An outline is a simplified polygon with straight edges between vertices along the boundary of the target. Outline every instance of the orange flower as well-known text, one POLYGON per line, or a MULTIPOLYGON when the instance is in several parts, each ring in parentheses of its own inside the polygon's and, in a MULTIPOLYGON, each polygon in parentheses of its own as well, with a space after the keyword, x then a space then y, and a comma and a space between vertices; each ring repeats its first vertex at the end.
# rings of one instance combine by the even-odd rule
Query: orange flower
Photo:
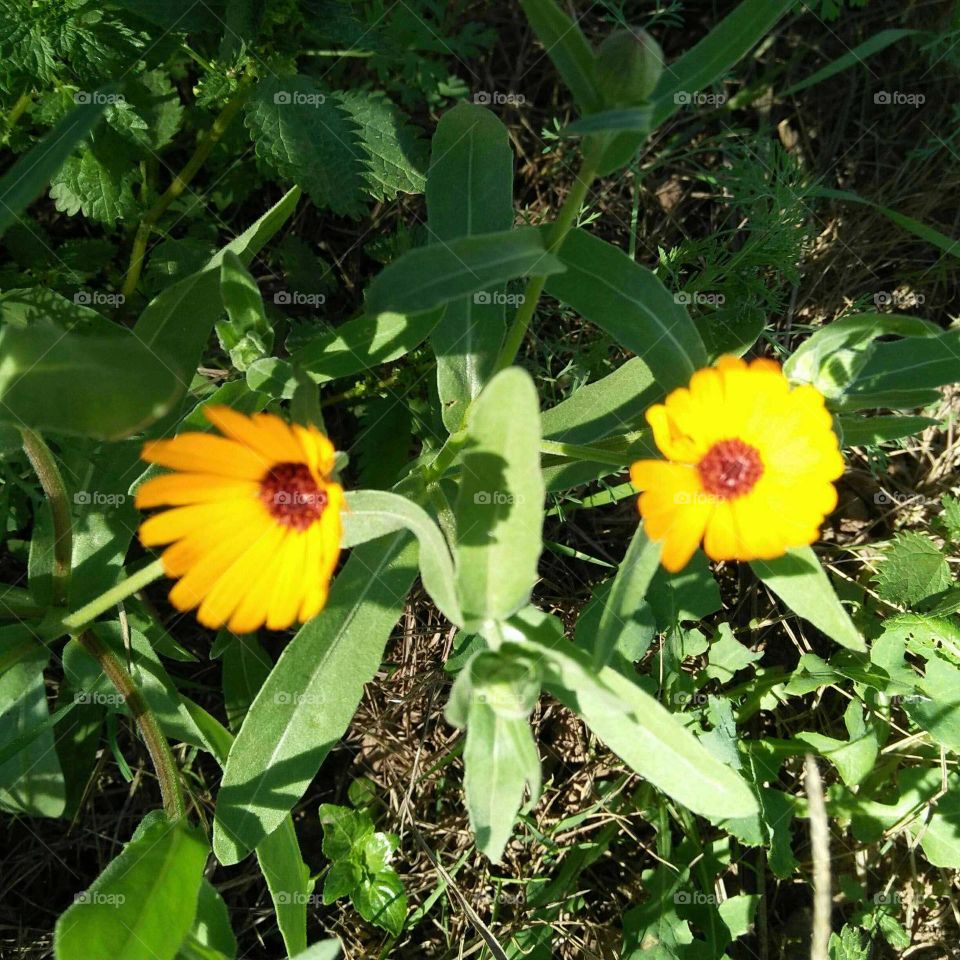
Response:
POLYGON ((141 542, 148 547, 169 544, 161 556, 166 574, 179 580, 170 592, 170 601, 181 612, 198 607, 197 619, 214 630, 226 624, 233 633, 251 632, 264 625, 279 630, 314 617, 326 603, 329 582, 338 560, 341 541, 342 487, 331 479, 334 463, 334 447, 316 428, 287 423, 272 414, 244 415, 223 406, 205 406, 206 417, 223 435, 190 431, 171 439, 145 443, 142 459, 174 470, 145 482, 136 493, 137 508, 172 507, 146 519, 139 530, 141 542))
POLYGON ((715 367, 695 372, 688 388, 675 389, 662 404, 651 406, 646 415, 656 443, 667 461, 644 460, 632 464, 631 480, 641 492, 638 504, 649 538, 663 542, 662 564, 673 573, 685 566, 702 540, 706 554, 714 560, 774 559, 791 548, 815 542, 824 519, 836 506, 837 496, 833 481, 841 476, 844 465, 823 396, 808 384, 792 389, 775 361, 759 359, 748 364, 738 358, 722 357, 715 367))

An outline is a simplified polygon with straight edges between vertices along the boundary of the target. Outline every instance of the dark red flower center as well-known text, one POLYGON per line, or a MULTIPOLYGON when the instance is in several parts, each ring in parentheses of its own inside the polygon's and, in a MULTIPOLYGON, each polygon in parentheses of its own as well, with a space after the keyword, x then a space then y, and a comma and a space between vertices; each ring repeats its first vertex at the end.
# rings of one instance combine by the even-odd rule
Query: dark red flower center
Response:
POLYGON ((700 461, 698 466, 701 482, 706 492, 721 499, 733 499, 749 493, 763 474, 764 468, 758 450, 737 438, 716 442, 700 461))
POLYGON ((280 463, 274 467, 261 479, 259 497, 275 520, 281 524, 303 531, 320 518, 328 501, 327 493, 318 486, 306 465, 301 463, 280 463))

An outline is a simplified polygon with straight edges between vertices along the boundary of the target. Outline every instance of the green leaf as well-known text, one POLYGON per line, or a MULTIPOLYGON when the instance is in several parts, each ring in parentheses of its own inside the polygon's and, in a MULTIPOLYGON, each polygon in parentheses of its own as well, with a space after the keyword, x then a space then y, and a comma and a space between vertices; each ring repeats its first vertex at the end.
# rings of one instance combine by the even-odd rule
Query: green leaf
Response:
POLYGON ((561 136, 584 136, 600 133, 617 133, 626 131, 644 133, 649 133, 653 107, 646 105, 639 107, 615 109, 589 115, 571 123, 562 129, 561 136))
POLYGON ((273 662, 254 635, 237 636, 224 631, 218 637, 219 654, 223 665, 223 676, 224 706, 229 726, 234 731, 239 729, 249 708, 273 667, 273 662))
POLYGON ((705 677, 719 680, 722 684, 732 680, 736 673, 762 658, 762 653, 751 651, 737 640, 729 624, 721 623, 718 628, 718 637, 709 647, 708 664, 703 673, 705 677))
POLYGON ((27 629, 19 625, 0 628, 0 749, 4 754, 14 751, 12 756, 0 761, 0 805, 6 810, 31 816, 58 817, 65 811, 66 789, 54 742, 53 727, 49 713, 43 671, 49 659, 49 651, 32 640, 27 629))
POLYGON ((466 728, 466 741, 463 754, 465 795, 472 829, 479 849, 493 862, 499 862, 511 834, 527 788, 533 803, 539 795, 541 780, 540 760, 528 718, 536 704, 540 690, 539 670, 529 659, 483 651, 474 656, 458 677, 447 710, 447 721, 466 728))
POLYGON ((234 252, 227 250, 221 265, 221 296, 228 320, 216 322, 216 330, 221 345, 229 354, 236 369, 243 372, 254 362, 268 353, 273 345, 273 329, 266 315, 263 300, 256 282, 234 252))
POLYGON ((33 148, 17 160, 0 181, 0 236, 40 194, 50 179, 61 169, 78 143, 88 136, 106 107, 108 99, 105 89, 72 110, 33 148))
POLYGON ((323 615, 304 625, 285 649, 250 709, 230 753, 219 793, 214 830, 214 850, 222 864, 235 864, 277 827, 302 795, 328 753, 346 729, 361 698, 363 687, 379 669, 387 637, 401 614, 415 573, 415 547, 408 534, 398 534, 385 541, 373 541, 356 549, 335 580, 323 615))
POLYGON ((201 946, 218 952, 220 956, 233 960, 237 953, 237 942, 230 923, 228 908, 217 889, 206 879, 202 879, 198 897, 197 910, 191 935, 201 946))
POLYGON ((941 498, 941 502, 943 509, 940 518, 951 538, 956 541, 960 541, 960 499, 949 494, 944 494, 941 498))
POLYGON ((179 387, 171 359, 145 345, 135 334, 119 329, 112 336, 91 336, 64 332, 51 324, 35 324, 24 329, 7 325, 0 328, 0 420, 45 431, 88 436, 100 439, 118 439, 143 429, 168 411, 179 396, 179 387))
POLYGON ((664 391, 687 383, 694 372, 707 364, 707 355, 702 339, 683 305, 677 302, 654 274, 634 261, 619 249, 579 229, 573 229, 557 253, 567 271, 547 279, 547 292, 573 307, 583 318, 597 325, 624 347, 643 359, 664 391))
POLYGON ((542 548, 543 503, 545 494, 539 460, 540 429, 537 391, 528 373, 515 367, 502 371, 489 383, 469 413, 466 444, 462 457, 462 478, 455 508, 457 536, 457 573, 458 591, 466 627, 484 621, 505 619, 527 603, 537 578, 537 564, 542 548))
POLYGON ((596 87, 595 66, 595 54, 580 28, 558 5, 554 0, 521 0, 521 5, 534 31, 567 87, 572 93, 582 113, 591 113, 600 109, 603 101, 596 87))
POLYGON ((415 313, 431 310, 480 291, 492 291, 506 281, 531 274, 546 275, 561 272, 566 268, 556 257, 546 252, 541 231, 534 227, 522 227, 509 231, 473 236, 413 249, 389 265, 374 279, 367 292, 367 312, 373 314, 382 312, 415 313))
POLYGON ((931 539, 916 531, 902 531, 896 535, 879 568, 874 580, 878 594, 892 604, 904 606, 918 605, 952 586, 954 581, 947 561, 942 552, 931 539))
POLYGON ((362 879, 362 871, 359 865, 349 860, 342 860, 332 864, 324 881, 323 892, 323 898, 324 904, 328 905, 343 897, 351 895, 359 885, 362 879))
POLYGON ((602 611, 593 644, 595 670, 607 665, 622 633, 633 621, 637 611, 642 608, 650 583, 659 566, 661 545, 648 539, 641 524, 639 524, 613 582, 602 611))
MULTIPOLYGON (((474 235, 508 231, 513 224, 513 157, 507 129, 495 115, 483 107, 462 103, 443 115, 433 137, 430 168, 426 188, 430 241, 441 244, 474 235)), ((492 373, 504 334, 506 301, 504 286, 450 302, 431 339, 437 359, 437 379, 444 423, 452 433, 461 427, 468 404, 477 397, 492 373)))
POLYGON ((141 314, 134 328, 135 335, 148 347, 169 356, 180 382, 180 393, 188 389, 209 339, 211 330, 224 309, 220 291, 220 269, 226 254, 232 251, 245 267, 293 213, 300 195, 299 188, 294 188, 245 231, 214 255, 203 270, 167 288, 151 302, 141 314))
POLYGON ((888 416, 840 417, 838 421, 843 446, 848 447, 877 445, 917 434, 932 426, 940 426, 940 421, 929 417, 889 415, 888 416))
POLYGON ((809 622, 840 645, 860 653, 867 650, 863 639, 840 602, 825 572, 811 547, 793 549, 779 559, 750 562, 754 573, 796 614, 809 622))
POLYGON ((890 29, 877 32, 866 41, 849 50, 823 68, 778 94, 781 98, 785 98, 796 94, 853 67, 865 66, 866 59, 883 50, 905 37, 921 35, 921 31, 909 29, 890 29))
POLYGON ((654 108, 653 128, 659 127, 691 99, 692 95, 722 79, 732 67, 748 53, 796 4, 796 0, 744 0, 700 41, 666 69, 661 80, 652 97, 654 108))
POLYGON ((398 938, 402 931, 407 912, 407 900, 401 880, 395 871, 391 870, 376 874, 369 878, 365 877, 353 894, 351 899, 358 912, 368 921, 380 926, 393 936, 398 938))
POLYGON ((200 884, 208 850, 202 831, 182 821, 172 823, 161 817, 154 820, 123 848, 121 853, 57 921, 54 943, 56 960, 87 960, 91 957, 109 957, 115 960, 172 960, 193 922, 197 907, 200 884))
POLYGON ((938 328, 926 321, 917 318, 895 315, 863 314, 840 319, 822 328, 809 337, 784 364, 784 374, 793 382, 812 384, 829 399, 840 402, 850 390, 875 351, 877 337, 893 334, 906 337, 933 337, 938 328))
POLYGON ((563 639, 562 630, 557 621, 530 607, 503 625, 504 652, 514 647, 542 662, 544 687, 566 706, 582 717, 595 734, 636 772, 689 809, 716 822, 722 818, 748 816, 757 813, 757 802, 746 782, 729 767, 714 758, 682 724, 642 688, 609 666, 597 672, 592 667, 589 655, 563 639))
POLYGON ((59 171, 51 178, 50 196, 55 202, 57 210, 74 217, 80 211, 86 219, 98 222, 111 228, 119 221, 133 219, 137 211, 137 202, 132 191, 138 180, 138 171, 126 155, 115 153, 95 140, 93 145, 83 145, 78 155, 68 157, 59 171))
POLYGON ((342 956, 342 947, 339 940, 326 940, 312 945, 304 951, 293 956, 293 960, 341 960, 342 956))
POLYGON ((854 787, 863 781, 875 766, 881 745, 874 726, 866 724, 862 705, 855 700, 850 702, 844 715, 845 722, 850 740, 841 740, 811 732, 801 732, 796 735, 796 739, 812 747, 835 765, 844 783, 848 786, 854 787))
POLYGON ((246 123, 255 144, 257 157, 284 177, 298 183, 321 209, 328 208, 336 213, 356 218, 363 214, 364 172, 357 155, 358 125, 337 99, 306 76, 272 76, 261 82, 246 106, 246 123))
POLYGON ((343 516, 343 547, 354 546, 405 529, 416 535, 419 548, 418 561, 424 586, 438 608, 452 623, 459 624, 462 618, 456 594, 454 568, 448 545, 436 524, 422 508, 399 494, 386 491, 361 490, 348 492, 346 496, 347 508, 343 516))

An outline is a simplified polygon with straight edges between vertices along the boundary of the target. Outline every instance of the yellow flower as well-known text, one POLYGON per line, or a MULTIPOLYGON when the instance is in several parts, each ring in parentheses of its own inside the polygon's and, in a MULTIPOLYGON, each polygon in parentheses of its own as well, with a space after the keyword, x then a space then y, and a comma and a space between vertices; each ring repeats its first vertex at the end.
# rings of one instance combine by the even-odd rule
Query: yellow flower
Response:
POLYGON ((166 575, 179 579, 170 594, 170 601, 181 612, 198 607, 197 619, 214 630, 226 624, 233 633, 247 633, 264 626, 278 630, 314 617, 326 603, 329 581, 337 563, 341 541, 342 487, 330 479, 334 463, 334 447, 316 428, 287 423, 274 415, 262 413, 249 417, 223 406, 205 406, 206 417, 223 435, 190 431, 174 438, 145 443, 142 459, 176 471, 147 480, 135 494, 138 508, 172 507, 145 520, 138 534, 147 547, 169 544, 161 556, 166 575))
POLYGON ((662 564, 673 573, 686 565, 702 539, 706 554, 714 560, 774 559, 791 548, 814 543, 823 520, 836 507, 837 495, 832 482, 841 476, 844 465, 823 396, 808 384, 792 389, 776 363, 762 358, 748 364, 738 358, 722 357, 715 367, 695 372, 688 388, 675 389, 662 404, 651 406, 646 415, 658 447, 669 462, 648 460, 633 463, 630 479, 641 492, 638 504, 649 538, 663 542, 662 564))

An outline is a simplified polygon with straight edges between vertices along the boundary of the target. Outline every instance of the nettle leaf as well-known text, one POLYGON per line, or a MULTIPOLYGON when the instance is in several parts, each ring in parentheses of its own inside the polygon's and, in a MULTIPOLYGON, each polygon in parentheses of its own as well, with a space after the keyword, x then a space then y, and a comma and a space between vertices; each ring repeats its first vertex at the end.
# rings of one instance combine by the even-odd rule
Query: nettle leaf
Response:
POLYGON ((426 145, 385 96, 369 93, 331 93, 307 76, 270 77, 261 83, 246 107, 246 122, 256 145, 257 156, 283 176, 290 178, 303 187, 317 205, 347 216, 360 217, 365 209, 364 196, 380 200, 394 199, 398 193, 418 193, 425 185, 426 145))
POLYGON ((940 518, 952 540, 956 542, 960 542, 960 499, 949 494, 944 494, 941 499, 943 511, 940 518))
POLYGON ((116 135, 108 137, 104 135, 105 128, 101 127, 95 135, 92 143, 82 145, 77 155, 69 157, 59 171, 51 178, 50 196, 55 202, 57 210, 74 217, 80 211, 85 218, 113 227, 118 220, 125 221, 135 218, 138 208, 133 189, 139 178, 139 172, 126 150, 117 149, 117 143, 122 143, 116 135))
POLYGON ((891 603, 904 606, 916 605, 949 588, 954 583, 947 560, 933 541, 922 534, 912 531, 903 531, 896 535, 890 548, 880 565, 874 580, 878 594, 891 603))
POLYGON ((120 854, 57 921, 54 937, 55 957, 59 960, 85 960, 90 957, 110 957, 119 960, 173 960, 196 915, 201 881, 208 850, 202 830, 183 821, 170 822, 161 815, 144 822, 120 854))

